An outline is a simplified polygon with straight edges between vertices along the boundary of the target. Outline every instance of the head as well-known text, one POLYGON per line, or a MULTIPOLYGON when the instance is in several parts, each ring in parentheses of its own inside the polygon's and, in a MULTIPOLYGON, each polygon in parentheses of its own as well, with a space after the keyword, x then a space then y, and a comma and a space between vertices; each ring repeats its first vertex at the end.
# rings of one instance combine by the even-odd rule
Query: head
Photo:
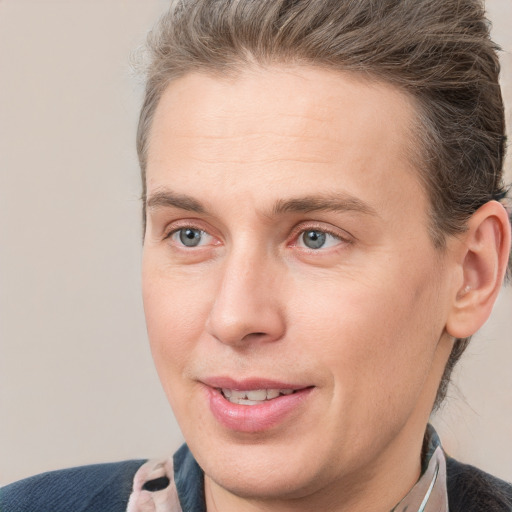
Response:
MULTIPOLYGON (((375 444, 374 454, 383 454, 412 415, 421 424, 444 396, 451 370, 478 324, 489 311, 508 258, 509 230, 503 208, 492 200, 503 199, 502 167, 505 147, 503 106, 498 81, 499 65, 480 1, 472 0, 369 1, 364 2, 263 0, 259 1, 200 0, 175 2, 151 36, 146 95, 139 123, 138 146, 143 182, 145 237, 144 292, 150 338, 161 378, 185 434, 191 419, 223 443, 241 445, 262 468, 279 449, 279 429, 270 431, 268 440, 253 417, 232 440, 220 426, 209 429, 212 420, 194 405, 195 389, 230 388, 229 373, 252 375, 254 367, 268 381, 284 370, 275 361, 286 361, 292 385, 303 386, 295 401, 318 395, 311 425, 288 426, 290 444, 306 428, 313 432, 322 414, 329 429, 352 436, 365 421, 376 422, 381 414, 404 416, 375 439, 361 434, 360 444, 375 444), (462 308, 486 279, 474 277, 497 274, 478 322, 469 323, 470 310, 462 308), (488 240, 500 255, 494 271, 479 262, 477 238, 488 240), (181 344, 180 335, 193 340, 186 351, 175 345, 173 364, 163 348, 165 342, 181 344), (375 392, 385 381, 407 406, 399 412, 397 400, 375 392), (175 375, 166 379, 167 365, 176 365, 175 375), (361 376, 375 380, 365 392, 361 376), (253 249, 256 241, 270 249, 259 253, 253 249), (180 315, 165 310, 177 302, 180 315), (344 414, 356 419, 346 424, 338 418, 344 414), (341 350, 336 338, 352 341, 341 350), (198 383, 181 388, 180 378, 198 383), (242 305, 242 284, 249 302, 242 305), (339 251, 348 253, 340 266, 339 251), (301 300, 310 287, 311 300, 301 300), (412 413, 421 402, 421 413, 412 413)), ((344 450, 353 467, 363 448, 338 441, 319 447, 320 451, 344 450)), ((318 479, 336 472, 327 466, 315 468, 318 479)), ((302 488, 303 494, 316 487, 313 476, 302 488)), ((209 470, 213 462, 199 453, 200 462, 209 470)), ((234 471, 249 471, 242 460, 234 471)), ((403 435, 415 444, 410 430, 403 435)), ((286 482, 274 491, 282 494, 286 482)))
MULTIPOLYGON (((148 69, 146 94, 140 117, 137 144, 142 176, 143 222, 146 226, 146 175, 147 157, 152 121, 161 96, 171 82, 192 71, 201 71, 220 76, 225 73, 232 74, 255 64, 289 63, 306 64, 329 69, 356 72, 368 82, 381 81, 394 85, 415 100, 415 129, 410 142, 415 154, 418 175, 429 198, 430 231, 434 245, 442 250, 446 236, 465 232, 467 219, 481 206, 491 199, 503 201, 506 196, 502 175, 505 152, 505 130, 504 109, 498 80, 499 66, 496 46, 490 39, 482 1, 422 1, 414 3, 383 1, 354 2, 324 1, 319 2, 301 1, 295 2, 270 0, 255 2, 214 1, 173 2, 169 13, 164 16, 149 38, 150 61, 148 69)), ((445 396, 453 367, 468 345, 470 338, 456 339, 434 406, 439 406, 445 396)))

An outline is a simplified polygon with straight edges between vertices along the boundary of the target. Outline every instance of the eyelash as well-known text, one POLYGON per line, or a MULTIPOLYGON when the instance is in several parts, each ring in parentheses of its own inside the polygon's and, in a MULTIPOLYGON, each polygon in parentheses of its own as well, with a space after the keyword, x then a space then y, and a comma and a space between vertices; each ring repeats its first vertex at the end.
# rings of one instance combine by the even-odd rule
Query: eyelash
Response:
MULTIPOLYGON (((339 231, 328 228, 324 226, 320 226, 316 224, 312 224, 310 225, 301 225, 292 232, 292 240, 294 240, 291 246, 298 247, 298 241, 303 237, 305 233, 310 232, 317 232, 329 235, 339 241, 339 243, 344 245, 352 243, 352 240, 350 239, 348 233, 346 236, 342 235, 339 231)), ((317 253, 322 249, 314 249, 306 247, 299 247, 300 250, 305 251, 309 253, 317 253)), ((326 248, 324 251, 328 250, 330 248, 326 248)))
MULTIPOLYGON (((352 242, 351 235, 344 236, 338 231, 314 224, 307 225, 301 224, 292 230, 291 237, 292 241, 291 246, 296 247, 303 251, 313 253, 318 253, 321 249, 315 249, 304 247, 299 247, 298 244, 299 239, 307 232, 314 231, 331 236, 336 239, 342 244, 351 244, 352 242)), ((172 236, 180 232, 181 230, 188 229, 196 230, 215 238, 215 236, 210 234, 208 230, 203 227, 191 222, 187 222, 180 225, 174 224, 170 230, 164 235, 164 240, 170 240, 172 236)), ((179 245, 180 248, 193 249, 196 247, 187 247, 184 245, 179 245)))
POLYGON ((208 230, 201 226, 197 225, 192 222, 184 222, 186 223, 176 225, 175 223, 166 233, 163 238, 163 240, 171 240, 172 236, 178 233, 182 230, 190 229, 199 231, 213 237, 215 235, 211 235, 208 230))

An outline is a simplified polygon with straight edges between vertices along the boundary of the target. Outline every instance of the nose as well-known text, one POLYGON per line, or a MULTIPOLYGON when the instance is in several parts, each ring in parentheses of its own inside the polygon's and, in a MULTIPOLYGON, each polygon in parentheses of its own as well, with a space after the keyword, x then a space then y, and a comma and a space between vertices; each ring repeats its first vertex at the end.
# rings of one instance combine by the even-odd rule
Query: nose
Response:
POLYGON ((270 257, 259 254, 249 254, 249 251, 240 251, 230 255, 224 262, 222 273, 220 277, 216 297, 210 312, 206 328, 209 333, 222 343, 241 348, 257 343, 273 342, 282 338, 286 329, 284 307, 281 298, 282 271, 277 262, 273 262, 270 257))

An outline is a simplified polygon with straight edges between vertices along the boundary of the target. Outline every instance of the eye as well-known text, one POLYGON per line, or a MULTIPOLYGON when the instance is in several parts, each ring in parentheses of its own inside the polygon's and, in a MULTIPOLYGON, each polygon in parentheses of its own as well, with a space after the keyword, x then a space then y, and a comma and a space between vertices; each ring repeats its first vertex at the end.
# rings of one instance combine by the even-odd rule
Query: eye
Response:
POLYGON ((297 242, 297 246, 302 247, 313 250, 324 249, 336 246, 341 242, 340 238, 334 235, 327 232, 320 230, 312 229, 304 231, 300 234, 297 242))
POLYGON ((187 247, 196 247, 206 245, 212 242, 213 237, 203 230, 191 227, 186 227, 173 231, 170 235, 170 239, 179 245, 187 247))

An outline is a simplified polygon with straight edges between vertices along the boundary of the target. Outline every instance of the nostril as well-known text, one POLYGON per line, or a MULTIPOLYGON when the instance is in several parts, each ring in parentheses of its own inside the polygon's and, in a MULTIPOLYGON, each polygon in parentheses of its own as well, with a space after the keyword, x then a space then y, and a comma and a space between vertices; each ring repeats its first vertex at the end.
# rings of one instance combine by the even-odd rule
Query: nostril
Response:
POLYGON ((257 338, 261 338, 267 336, 267 333, 263 332, 253 332, 246 335, 242 338, 242 341, 247 341, 251 339, 257 338))

